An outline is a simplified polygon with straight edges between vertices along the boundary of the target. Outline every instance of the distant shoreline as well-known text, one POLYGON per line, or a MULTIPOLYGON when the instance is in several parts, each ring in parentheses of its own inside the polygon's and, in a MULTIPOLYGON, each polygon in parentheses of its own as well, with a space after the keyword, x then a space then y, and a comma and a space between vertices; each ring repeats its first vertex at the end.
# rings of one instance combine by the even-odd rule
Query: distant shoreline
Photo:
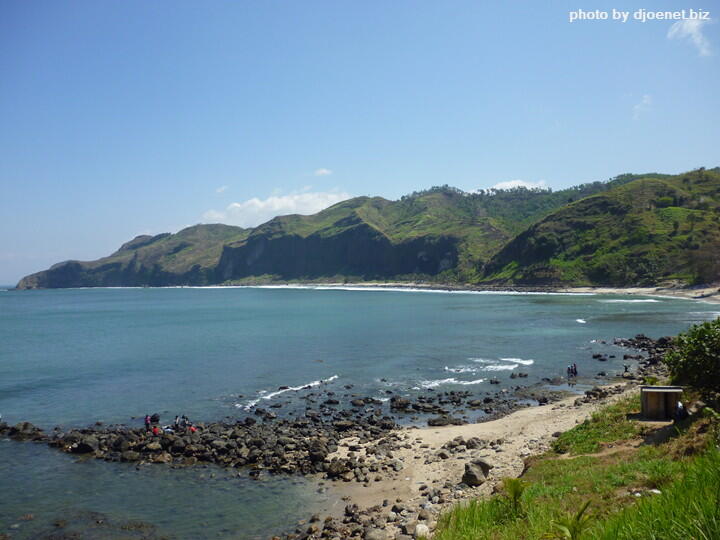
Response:
MULTIPOLYGON (((420 282, 375 282, 371 281, 355 282, 298 282, 278 281, 261 283, 202 285, 150 286, 121 286, 75 287, 31 290, 46 290, 121 289, 145 289, 185 288, 200 289, 241 288, 294 289, 383 290, 428 292, 506 294, 576 294, 580 295, 609 294, 645 296, 686 299, 720 304, 720 284, 704 285, 700 287, 686 287, 682 288, 666 287, 602 287, 586 286, 582 287, 538 286, 484 286, 457 284, 444 284, 420 282)), ((9 287, 7 291, 22 290, 9 287)))

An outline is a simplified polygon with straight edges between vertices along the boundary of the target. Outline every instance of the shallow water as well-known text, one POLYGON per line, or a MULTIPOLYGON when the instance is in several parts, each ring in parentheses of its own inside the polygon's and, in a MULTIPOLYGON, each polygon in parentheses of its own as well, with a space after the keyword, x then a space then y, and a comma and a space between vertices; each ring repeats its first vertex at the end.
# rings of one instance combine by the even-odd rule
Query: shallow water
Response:
MULTIPOLYGON (((197 421, 246 416, 254 402, 263 407, 281 400, 287 409, 301 411, 305 406, 299 395, 324 390, 387 398, 386 390, 411 395, 429 388, 439 390, 460 389, 480 393, 491 390, 488 378, 499 377, 503 386, 537 383, 543 377, 563 376, 567 364, 576 362, 582 376, 622 371, 622 351, 597 342, 644 333, 654 337, 674 334, 694 323, 720 316, 719 306, 680 299, 588 295, 431 293, 427 292, 266 288, 101 289, 0 292, 0 412, 9 424, 26 419, 48 429, 55 425, 85 426, 94 422, 140 424, 144 414, 158 411, 167 423, 178 413, 197 421), (591 359, 592 352, 616 353, 618 358, 601 364, 591 359), (509 381, 511 372, 528 372, 528 379, 509 381), (311 389, 295 390, 310 383, 318 384, 311 389)), ((314 510, 321 498, 310 481, 278 478, 257 482, 215 468, 176 470, 161 466, 140 467, 100 462, 81 462, 40 445, 0 441, 0 532, 18 522, 22 535, 70 510, 93 510, 126 519, 152 521, 161 532, 180 538, 248 538, 285 527, 314 510), (31 523, 17 521, 26 512, 37 516, 31 523)))

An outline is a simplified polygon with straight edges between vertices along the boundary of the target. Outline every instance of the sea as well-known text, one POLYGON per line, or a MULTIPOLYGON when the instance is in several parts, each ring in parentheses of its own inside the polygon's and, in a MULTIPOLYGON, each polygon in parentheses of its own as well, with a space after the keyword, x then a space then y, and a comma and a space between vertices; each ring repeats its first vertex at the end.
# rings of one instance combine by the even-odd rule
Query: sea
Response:
MULTIPOLYGON (((341 396, 372 396, 387 402, 389 392, 412 397, 424 392, 462 390, 479 395, 499 389, 489 381, 497 377, 501 387, 541 384, 564 375, 567 364, 577 363, 580 382, 604 370, 609 378, 623 371, 623 350, 611 344, 614 337, 674 335, 693 324, 720 317, 719 305, 679 298, 589 294, 461 292, 377 288, 281 287, 111 288, 16 291, 0 287, 0 415, 9 424, 27 420, 45 429, 89 426, 97 422, 141 426, 145 414, 159 413, 163 423, 183 414, 196 422, 246 418, 256 408, 282 403, 282 414, 303 414, 307 393, 330 390, 341 396), (602 364, 591 358, 596 352, 615 356, 602 364), (510 379, 511 373, 523 371, 528 378, 510 379)), ((33 538, 59 521, 97 515, 117 523, 150 523, 158 533, 168 538, 225 539, 269 538, 332 503, 317 479, 266 475, 254 480, 243 471, 204 466, 178 469, 79 459, 39 444, 14 442, 0 439, 0 532, 15 538, 33 538)), ((581 392, 586 386, 579 384, 569 390, 581 392)))

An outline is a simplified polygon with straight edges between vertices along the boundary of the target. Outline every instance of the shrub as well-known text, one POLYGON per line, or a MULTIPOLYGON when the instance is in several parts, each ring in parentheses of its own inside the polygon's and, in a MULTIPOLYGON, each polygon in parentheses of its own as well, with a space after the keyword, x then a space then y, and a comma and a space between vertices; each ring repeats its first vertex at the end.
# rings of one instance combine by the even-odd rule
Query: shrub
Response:
POLYGON ((695 325, 686 332, 679 335, 675 340, 675 348, 666 356, 665 361, 669 368, 674 382, 682 384, 687 384, 704 391, 720 392, 720 317, 714 321, 695 325))

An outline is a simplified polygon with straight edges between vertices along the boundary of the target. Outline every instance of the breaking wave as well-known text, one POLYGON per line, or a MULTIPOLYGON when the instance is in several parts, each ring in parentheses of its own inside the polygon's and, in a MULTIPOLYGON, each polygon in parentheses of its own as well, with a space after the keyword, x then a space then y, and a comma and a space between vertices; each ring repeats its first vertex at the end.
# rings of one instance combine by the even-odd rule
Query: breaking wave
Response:
POLYGON ((454 378, 445 378, 447 379, 429 380, 419 382, 421 388, 425 388, 425 389, 438 387, 438 386, 446 384, 467 385, 472 385, 479 384, 487 380, 483 378, 470 381, 464 381, 458 380, 454 378))
POLYGON ((597 302, 606 303, 655 303, 660 302, 660 300, 652 299, 601 299, 597 302))
POLYGON ((444 369, 445 371, 453 373, 474 373, 478 371, 478 369, 474 367, 468 366, 463 366, 452 368, 445 366, 444 369))
POLYGON ((484 364, 483 371, 510 371, 518 368, 520 365, 529 366, 535 363, 533 359, 512 358, 508 357, 508 358, 491 359, 481 358, 473 358, 471 360, 477 363, 484 364))
POLYGON ((236 403, 235 407, 244 409, 245 410, 250 410, 262 400, 269 400, 284 393, 289 392, 297 391, 319 386, 319 385, 330 382, 337 379, 339 375, 334 375, 328 378, 312 381, 303 385, 292 387, 288 387, 269 393, 265 390, 258 391, 259 397, 244 404, 236 403))

